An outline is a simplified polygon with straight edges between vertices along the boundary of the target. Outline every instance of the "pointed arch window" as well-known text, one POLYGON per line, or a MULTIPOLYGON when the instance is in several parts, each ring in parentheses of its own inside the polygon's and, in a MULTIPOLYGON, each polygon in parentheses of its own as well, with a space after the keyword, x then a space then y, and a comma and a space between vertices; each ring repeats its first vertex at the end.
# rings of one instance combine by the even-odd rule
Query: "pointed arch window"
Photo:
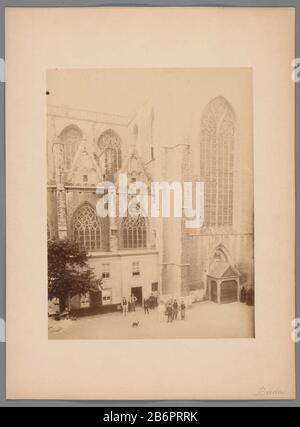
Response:
POLYGON ((234 152, 235 120, 233 109, 224 97, 217 97, 207 105, 202 116, 201 124, 200 143, 200 178, 205 184, 205 215, 204 226, 232 226, 233 222, 233 186, 234 152))
POLYGON ((223 245, 219 245, 215 250, 213 257, 213 261, 216 262, 230 263, 229 262, 229 257, 228 252, 223 245))
POLYGON ((114 173, 115 173, 120 169, 122 165, 121 148, 121 141, 119 136, 113 130, 109 129, 103 133, 100 137, 98 141, 98 147, 100 151, 100 159, 103 163, 103 168, 106 177, 113 177, 114 173))
POLYGON ((82 139, 82 133, 78 127, 76 126, 71 125, 64 129, 61 134, 60 137, 64 147, 64 158, 65 166, 66 170, 70 170, 72 166, 74 159, 79 147, 80 143, 82 139))
POLYGON ((79 243, 80 247, 88 251, 91 251, 103 248, 103 243, 101 225, 100 220, 97 218, 95 210, 92 206, 86 203, 77 210, 74 215, 72 223, 72 231, 73 239, 79 243))
POLYGON ((123 248, 126 249, 143 248, 147 248, 147 225, 146 220, 143 216, 133 217, 129 217, 124 218, 122 222, 122 228, 121 233, 122 231, 123 248))

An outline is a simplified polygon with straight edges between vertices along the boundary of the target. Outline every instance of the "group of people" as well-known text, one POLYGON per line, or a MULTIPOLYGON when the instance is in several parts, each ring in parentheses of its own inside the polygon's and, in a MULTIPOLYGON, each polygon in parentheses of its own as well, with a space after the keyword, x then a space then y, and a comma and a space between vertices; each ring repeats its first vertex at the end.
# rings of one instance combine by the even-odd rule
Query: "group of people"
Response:
POLYGON ((145 299, 144 300, 143 305, 145 314, 149 314, 150 310, 152 310, 156 308, 157 306, 157 302, 158 302, 156 297, 152 294, 151 295, 149 298, 145 299))
POLYGON ((126 316, 128 312, 128 311, 135 312, 136 308, 137 299, 135 295, 133 293, 127 301, 127 297, 123 297, 121 303, 122 310, 123 316, 126 316))
MULTIPOLYGON (((126 316, 128 312, 135 312, 136 310, 137 297, 133 294, 132 294, 128 300, 125 296, 122 299, 121 304, 123 316, 126 316)), ((143 305, 145 314, 149 314, 150 310, 152 310, 157 307, 157 297, 155 297, 152 293, 151 296, 143 301, 143 305)))
POLYGON ((185 316, 186 306, 184 300, 182 300, 180 304, 178 303, 176 299, 172 300, 169 300, 166 305, 162 302, 159 303, 158 309, 160 320, 162 323, 167 315, 167 322, 170 323, 178 319, 178 315, 180 311, 180 316, 181 320, 185 320, 185 316))
MULTIPOLYGON (((159 318, 160 322, 164 322, 166 316, 168 323, 172 322, 178 319, 178 317, 180 312, 180 319, 185 320, 186 305, 183 299, 179 304, 176 299, 172 299, 165 303, 161 300, 159 304, 157 298, 152 294, 148 299, 144 299, 143 303, 144 313, 149 314, 151 310, 155 309, 157 306, 158 310, 159 318)), ((121 304, 123 316, 126 316, 129 311, 135 312, 137 300, 136 295, 132 294, 129 299, 123 296, 121 304)))

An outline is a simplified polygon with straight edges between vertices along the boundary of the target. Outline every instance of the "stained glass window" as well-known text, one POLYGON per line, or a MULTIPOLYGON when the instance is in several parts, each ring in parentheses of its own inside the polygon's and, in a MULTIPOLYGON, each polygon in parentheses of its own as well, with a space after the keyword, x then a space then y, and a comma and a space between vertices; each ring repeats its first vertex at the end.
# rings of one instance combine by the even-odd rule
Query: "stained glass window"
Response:
POLYGON ((222 97, 218 97, 208 104, 203 114, 201 122, 200 149, 200 175, 201 179, 205 184, 205 216, 204 225, 209 226, 231 226, 233 222, 233 179, 234 157, 234 142, 235 126, 234 113, 229 103, 222 97))
POLYGON ((100 151, 100 159, 103 159, 104 165, 103 164, 105 174, 107 178, 113 177, 114 173, 115 173, 120 169, 122 165, 121 150, 121 143, 119 137, 113 130, 109 129, 103 133, 100 137, 98 142, 98 146, 100 151))
POLYGON ((73 218, 72 225, 73 239, 79 243, 81 247, 89 251, 98 249, 102 249, 102 236, 100 220, 97 218, 96 213, 94 208, 88 204, 85 204, 77 210, 73 218))
POLYGON ((82 134, 80 130, 75 126, 70 126, 63 130, 63 131, 60 136, 62 142, 64 146, 64 154, 65 166, 66 170, 70 170, 71 168, 80 143, 82 139, 82 134))
POLYGON ((123 247, 124 249, 139 248, 147 248, 147 227, 146 220, 143 216, 133 217, 129 217, 124 218, 122 224, 122 229, 123 247))

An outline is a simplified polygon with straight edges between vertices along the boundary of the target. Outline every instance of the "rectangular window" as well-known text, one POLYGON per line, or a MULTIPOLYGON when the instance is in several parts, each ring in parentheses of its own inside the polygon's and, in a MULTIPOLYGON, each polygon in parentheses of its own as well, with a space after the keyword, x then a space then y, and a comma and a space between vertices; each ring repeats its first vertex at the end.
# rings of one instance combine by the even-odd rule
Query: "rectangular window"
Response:
POLYGON ((85 294, 87 295, 82 295, 80 298, 80 308, 86 308, 90 307, 90 299, 89 294, 85 294))
POLYGON ((110 265, 108 264, 102 264, 102 279, 109 279, 110 277, 110 265))
POLYGON ((102 305, 108 305, 112 304, 112 293, 111 289, 104 289, 102 292, 102 305))
POLYGON ((140 276, 140 263, 138 262, 133 262, 132 265, 132 275, 135 276, 140 276))
POLYGON ((152 292, 158 292, 158 282, 154 282, 153 284, 152 282, 152 292))

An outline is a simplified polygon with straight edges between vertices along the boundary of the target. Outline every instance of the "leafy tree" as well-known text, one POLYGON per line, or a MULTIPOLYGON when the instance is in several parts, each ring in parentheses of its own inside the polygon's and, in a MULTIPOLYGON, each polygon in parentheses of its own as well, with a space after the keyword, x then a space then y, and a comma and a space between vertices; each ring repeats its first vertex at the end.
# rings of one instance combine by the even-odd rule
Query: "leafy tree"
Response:
POLYGON ((52 240, 48 241, 48 299, 58 298, 59 300, 60 311, 65 310, 65 303, 67 298, 77 295, 83 295, 89 292, 97 292, 101 284, 101 280, 96 280, 93 270, 88 264, 88 259, 87 252, 79 247, 79 245, 75 242, 66 239, 64 240, 52 240))

